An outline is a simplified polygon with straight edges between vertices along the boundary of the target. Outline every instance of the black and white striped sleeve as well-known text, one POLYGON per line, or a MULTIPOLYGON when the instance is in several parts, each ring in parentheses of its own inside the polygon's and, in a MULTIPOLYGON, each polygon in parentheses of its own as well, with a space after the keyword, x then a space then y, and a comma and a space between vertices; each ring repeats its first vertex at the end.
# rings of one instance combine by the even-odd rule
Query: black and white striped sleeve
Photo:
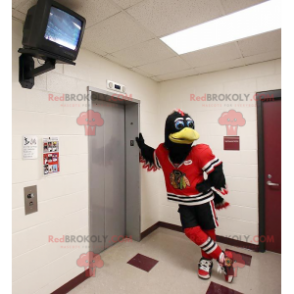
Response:
POLYGON ((203 148, 200 158, 200 163, 202 167, 203 172, 205 172, 208 176, 208 180, 213 190, 218 194, 223 196, 224 195, 228 194, 228 192, 226 186, 226 182, 222 167, 223 165, 222 161, 215 156, 208 145, 205 145, 205 148, 203 148))

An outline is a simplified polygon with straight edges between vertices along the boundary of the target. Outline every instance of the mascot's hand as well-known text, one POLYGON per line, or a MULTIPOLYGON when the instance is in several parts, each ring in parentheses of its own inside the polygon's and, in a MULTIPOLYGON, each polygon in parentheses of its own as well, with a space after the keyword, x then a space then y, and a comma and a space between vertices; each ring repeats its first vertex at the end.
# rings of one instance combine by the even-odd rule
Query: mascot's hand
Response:
POLYGON ((199 192, 204 193, 210 190, 211 188, 211 186, 208 180, 204 180, 203 182, 197 184, 196 187, 196 188, 199 192))
POLYGON ((136 141, 139 148, 142 149, 142 147, 143 147, 145 143, 144 144, 144 139, 141 132, 140 134, 139 132, 139 137, 136 137, 136 141))
POLYGON ((219 194, 215 193, 214 194, 214 200, 215 208, 218 210, 225 208, 227 208, 230 204, 223 199, 219 194))

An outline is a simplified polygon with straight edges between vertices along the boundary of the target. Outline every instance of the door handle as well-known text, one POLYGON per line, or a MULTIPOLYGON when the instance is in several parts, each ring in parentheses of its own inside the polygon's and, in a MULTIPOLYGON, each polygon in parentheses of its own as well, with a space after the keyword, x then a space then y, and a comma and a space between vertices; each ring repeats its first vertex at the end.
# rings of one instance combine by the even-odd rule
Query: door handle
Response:
POLYGON ((267 185, 270 186, 279 186, 279 184, 275 183, 274 183, 269 180, 268 182, 267 180, 267 185))

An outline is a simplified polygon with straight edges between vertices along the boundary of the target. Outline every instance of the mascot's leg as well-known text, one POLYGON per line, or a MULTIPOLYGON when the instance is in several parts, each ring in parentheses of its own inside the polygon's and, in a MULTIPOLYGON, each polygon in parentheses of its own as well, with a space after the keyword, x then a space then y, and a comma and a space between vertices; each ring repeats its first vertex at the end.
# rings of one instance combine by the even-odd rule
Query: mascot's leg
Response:
MULTIPOLYGON (((213 230, 202 230, 215 242, 216 240, 216 236, 215 229, 211 229, 213 230)), ((202 249, 201 248, 202 257, 206 259, 211 259, 209 260, 213 259, 202 249)))
POLYGON ((200 247, 203 253, 204 252, 205 253, 205 257, 207 257, 207 259, 214 259, 218 260, 220 255, 221 255, 222 251, 218 244, 201 229, 199 225, 194 227, 185 229, 184 232, 188 238, 200 247))
MULTIPOLYGON (((201 248, 202 257, 199 262, 198 267, 198 276, 202 279, 208 279, 211 277, 211 273, 213 265, 213 258, 202 249, 201 248)), ((215 229, 211 229, 213 230, 202 230, 214 241, 216 241, 216 238, 215 229)))
POLYGON ((202 257, 199 262, 198 269, 198 276, 203 279, 210 279, 213 264, 211 259, 214 259, 218 261, 220 265, 220 269, 225 275, 226 280, 230 283, 233 279, 234 273, 232 265, 233 261, 228 255, 230 253, 224 253, 216 242, 215 228, 219 225, 218 224, 214 208, 214 204, 213 201, 204 204, 193 206, 180 205, 178 211, 180 214, 181 221, 184 232, 188 238, 201 248, 202 253, 202 257))
MULTIPOLYGON (((209 279, 211 275, 212 265, 212 259, 216 259, 220 264, 219 271, 223 273, 227 282, 232 282, 234 275, 234 271, 232 265, 233 261, 231 256, 227 253, 223 252, 218 244, 198 226, 194 226, 196 227, 188 228, 184 229, 184 232, 188 238, 200 247, 202 251, 202 255, 204 255, 200 260, 198 267, 198 274, 200 278, 205 279, 209 279)), ((216 233, 209 232, 213 235, 216 233)), ((213 229, 209 231, 214 231, 213 229)))

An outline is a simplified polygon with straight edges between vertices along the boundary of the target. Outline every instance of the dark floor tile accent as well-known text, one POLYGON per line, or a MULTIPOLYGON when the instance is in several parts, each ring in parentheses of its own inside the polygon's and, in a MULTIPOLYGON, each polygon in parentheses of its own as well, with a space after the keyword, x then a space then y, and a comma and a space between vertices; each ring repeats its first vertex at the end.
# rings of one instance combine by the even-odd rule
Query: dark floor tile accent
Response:
POLYGON ((132 258, 132 259, 128 261, 128 264, 130 264, 138 268, 148 272, 158 263, 158 261, 143 255, 139 254, 138 254, 132 258))
POLYGON ((228 251, 229 251, 233 253, 233 258, 237 261, 241 262, 241 263, 245 262, 245 265, 250 266, 251 264, 252 257, 253 256, 249 255, 235 251, 228 249, 225 250, 228 251), (241 259, 240 257, 241 255, 241 259), (240 259, 242 260, 239 260, 240 259))
POLYGON ((207 294, 242 294, 242 293, 218 284, 213 282, 211 282, 209 287, 206 293, 207 294))

